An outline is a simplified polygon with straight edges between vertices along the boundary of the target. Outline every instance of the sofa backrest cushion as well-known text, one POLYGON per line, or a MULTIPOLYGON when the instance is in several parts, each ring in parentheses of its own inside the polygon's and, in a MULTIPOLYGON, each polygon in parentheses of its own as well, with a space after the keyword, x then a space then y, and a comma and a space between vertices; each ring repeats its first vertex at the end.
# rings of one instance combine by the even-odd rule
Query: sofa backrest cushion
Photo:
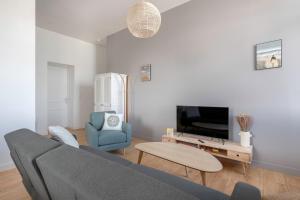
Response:
POLYGON ((120 199, 125 200, 131 200, 135 199, 144 200, 163 200, 167 199, 178 200, 196 200, 197 198, 173 187, 148 176, 135 170, 104 158, 103 158, 81 149, 77 149, 67 145, 63 145, 41 156, 37 160, 37 164, 43 176, 51 197, 53 199, 83 200, 87 199, 92 200, 97 200, 101 199, 112 200, 120 199))
POLYGON ((23 179, 24 184, 27 190, 33 199, 37 199, 50 200, 49 195, 42 176, 41 175, 39 170, 36 165, 36 158, 53 149, 61 145, 61 144, 57 142, 37 134, 27 129, 22 129, 10 133, 5 135, 5 139, 9 147, 12 158, 16 165, 23 179))
MULTIPOLYGON (((97 130, 101 130, 103 126, 105 118, 105 113, 106 112, 92 112, 90 115, 90 122, 97 130)), ((115 114, 117 112, 113 111, 107 111, 106 113, 111 113, 115 114)))

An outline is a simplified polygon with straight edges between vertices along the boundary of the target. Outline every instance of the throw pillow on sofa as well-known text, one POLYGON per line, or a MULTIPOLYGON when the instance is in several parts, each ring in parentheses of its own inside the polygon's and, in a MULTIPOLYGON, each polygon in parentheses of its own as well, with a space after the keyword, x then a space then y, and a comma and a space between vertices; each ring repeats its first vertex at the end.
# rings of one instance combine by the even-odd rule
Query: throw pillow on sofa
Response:
POLYGON ((59 138, 59 140, 68 145, 72 146, 76 148, 79 148, 79 144, 78 143, 74 137, 69 131, 64 128, 60 126, 50 126, 48 129, 51 136, 53 136, 59 138))
POLYGON ((123 116, 122 114, 117 114, 105 113, 105 119, 104 124, 102 130, 111 130, 120 131, 122 130, 122 126, 123 116))

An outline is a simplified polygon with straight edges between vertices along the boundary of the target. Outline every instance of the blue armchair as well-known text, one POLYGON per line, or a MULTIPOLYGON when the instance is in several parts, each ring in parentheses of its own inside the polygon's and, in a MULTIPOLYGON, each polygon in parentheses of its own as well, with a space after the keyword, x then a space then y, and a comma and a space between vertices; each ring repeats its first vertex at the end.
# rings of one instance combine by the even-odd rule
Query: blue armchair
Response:
MULTIPOLYGON (((130 145, 131 143, 132 134, 131 125, 127 123, 123 122, 122 127, 122 131, 110 131, 102 130, 102 129, 104 122, 104 118, 105 112, 93 112, 90 116, 90 120, 91 121, 86 124, 86 133, 88 145, 97 149, 107 151, 119 149, 124 149, 130 145)), ((111 111, 107 113, 116 113, 112 111, 111 111)))

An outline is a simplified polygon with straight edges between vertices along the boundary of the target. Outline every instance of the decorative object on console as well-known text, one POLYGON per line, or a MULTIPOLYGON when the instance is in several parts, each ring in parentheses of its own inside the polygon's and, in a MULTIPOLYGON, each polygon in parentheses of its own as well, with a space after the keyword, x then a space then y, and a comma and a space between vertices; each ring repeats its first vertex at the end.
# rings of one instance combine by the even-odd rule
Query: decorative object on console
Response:
POLYGON ((167 128, 167 130, 166 131, 168 136, 174 136, 174 128, 167 128))
POLYGON ((275 40, 277 41, 273 41, 260 44, 256 45, 256 69, 259 70, 267 69, 278 68, 282 67, 282 40, 275 40))
POLYGON ((149 38, 154 36, 158 31, 160 27, 161 23, 161 17, 160 12, 152 3, 141 0, 143 1, 137 3, 130 8, 128 13, 127 20, 127 24, 128 28, 132 35, 138 38, 149 38))
POLYGON ((240 132, 239 134, 241 138, 241 146, 246 147, 250 147, 250 139, 252 136, 250 132, 250 125, 251 117, 249 115, 241 114, 238 117, 237 115, 237 120, 240 126, 240 132))
POLYGON ((151 64, 144 66, 141 67, 141 81, 151 81, 151 64))

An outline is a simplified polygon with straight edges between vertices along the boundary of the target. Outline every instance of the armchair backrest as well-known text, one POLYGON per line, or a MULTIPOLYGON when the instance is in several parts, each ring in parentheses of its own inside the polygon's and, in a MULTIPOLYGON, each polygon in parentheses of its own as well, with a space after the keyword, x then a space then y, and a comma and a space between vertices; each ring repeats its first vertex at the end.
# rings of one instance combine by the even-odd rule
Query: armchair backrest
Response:
POLYGON ((90 115, 90 122, 97 130, 101 130, 104 124, 105 117, 105 113, 111 113, 115 114, 117 112, 113 111, 107 111, 105 112, 92 112, 90 115))

